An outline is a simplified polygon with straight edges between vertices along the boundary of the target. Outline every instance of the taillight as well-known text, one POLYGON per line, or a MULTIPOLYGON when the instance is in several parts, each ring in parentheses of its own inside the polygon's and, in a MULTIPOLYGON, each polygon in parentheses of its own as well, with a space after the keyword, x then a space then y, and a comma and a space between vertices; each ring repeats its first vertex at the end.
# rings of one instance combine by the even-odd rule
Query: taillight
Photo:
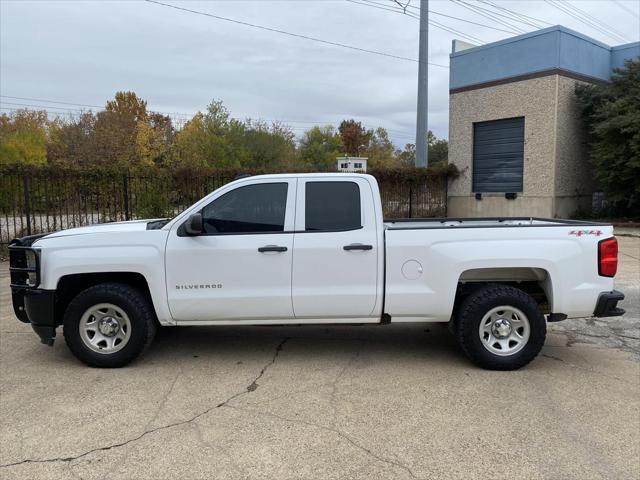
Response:
POLYGON ((598 272, 600 276, 610 277, 614 277, 617 271, 618 259, 618 243, 615 237, 600 241, 598 245, 598 272))

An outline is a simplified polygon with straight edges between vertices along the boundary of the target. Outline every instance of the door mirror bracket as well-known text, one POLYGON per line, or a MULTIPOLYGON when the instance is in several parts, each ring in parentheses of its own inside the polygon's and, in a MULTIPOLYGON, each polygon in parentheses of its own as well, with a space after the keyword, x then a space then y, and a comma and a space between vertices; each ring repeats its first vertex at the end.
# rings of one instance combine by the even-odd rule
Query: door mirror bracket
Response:
POLYGON ((199 235, 203 233, 203 223, 202 214, 199 212, 193 214, 189 216, 187 220, 184 224, 184 230, 187 235, 192 236, 199 235))

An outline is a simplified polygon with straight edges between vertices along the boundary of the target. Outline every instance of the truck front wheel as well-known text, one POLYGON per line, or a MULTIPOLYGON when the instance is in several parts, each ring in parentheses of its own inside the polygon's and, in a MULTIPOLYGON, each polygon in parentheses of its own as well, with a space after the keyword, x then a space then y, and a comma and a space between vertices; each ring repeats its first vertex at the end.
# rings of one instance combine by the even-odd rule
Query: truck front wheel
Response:
POLYGON ((68 347, 77 358, 89 366, 107 368, 115 368, 125 366, 141 354, 150 344, 155 334, 156 328, 154 313, 147 299, 136 289, 126 284, 114 283, 103 283, 91 287, 78 294, 68 305, 63 318, 63 333, 68 347))
POLYGON ((456 335, 461 348, 472 361, 483 368, 495 370, 515 370, 527 364, 537 356, 543 346, 546 335, 546 323, 543 314, 535 300, 522 290, 506 285, 493 284, 477 290, 464 299, 458 310, 456 321, 456 335))

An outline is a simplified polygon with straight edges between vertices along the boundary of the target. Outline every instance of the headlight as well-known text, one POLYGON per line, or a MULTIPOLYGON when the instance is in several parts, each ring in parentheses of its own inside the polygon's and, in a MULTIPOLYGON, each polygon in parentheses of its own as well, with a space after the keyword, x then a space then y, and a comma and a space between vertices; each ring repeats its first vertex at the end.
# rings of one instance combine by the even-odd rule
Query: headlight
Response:
MULTIPOLYGON (((27 267, 31 269, 37 270, 37 263, 36 252, 32 250, 25 250, 26 263, 27 267)), ((37 286, 38 278, 38 271, 34 271, 28 273, 27 285, 33 287, 37 286)))

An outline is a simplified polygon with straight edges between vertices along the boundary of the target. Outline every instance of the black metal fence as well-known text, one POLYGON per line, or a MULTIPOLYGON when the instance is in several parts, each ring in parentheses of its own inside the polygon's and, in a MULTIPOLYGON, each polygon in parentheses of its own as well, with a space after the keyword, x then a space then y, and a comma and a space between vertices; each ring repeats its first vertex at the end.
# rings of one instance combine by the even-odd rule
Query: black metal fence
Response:
MULTIPOLYGON (((58 171, 49 168, 29 171, 0 171, 0 245, 6 244, 12 239, 21 236, 99 223, 144 218, 170 217, 177 214, 207 194, 234 179, 240 172, 203 170, 183 171, 171 171, 159 169, 144 172, 58 171)), ((446 216, 447 175, 390 175, 385 171, 377 176, 379 182, 385 218, 420 217, 446 216)))

